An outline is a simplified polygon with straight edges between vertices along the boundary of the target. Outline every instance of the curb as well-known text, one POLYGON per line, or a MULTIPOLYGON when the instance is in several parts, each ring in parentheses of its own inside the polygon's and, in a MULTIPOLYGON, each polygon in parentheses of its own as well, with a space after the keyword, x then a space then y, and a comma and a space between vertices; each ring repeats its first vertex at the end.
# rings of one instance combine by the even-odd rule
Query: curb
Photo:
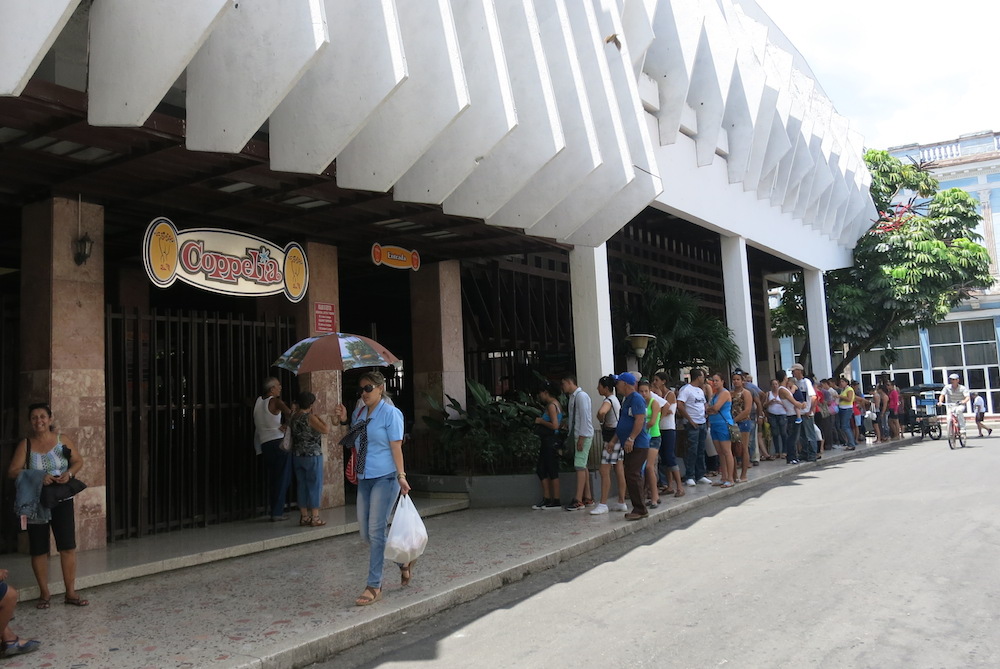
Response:
POLYGON ((703 496, 677 504, 641 520, 623 523, 596 536, 566 545, 497 572, 420 601, 390 610, 379 616, 313 639, 294 647, 266 655, 242 666, 255 669, 277 669, 289 667, 303 667, 360 644, 397 631, 401 628, 447 609, 473 600, 490 592, 556 566, 562 562, 648 528, 654 524, 675 517, 723 498, 822 467, 920 442, 915 436, 894 442, 858 447, 864 450, 830 452, 820 461, 802 463, 774 471, 733 488, 714 490, 703 496))

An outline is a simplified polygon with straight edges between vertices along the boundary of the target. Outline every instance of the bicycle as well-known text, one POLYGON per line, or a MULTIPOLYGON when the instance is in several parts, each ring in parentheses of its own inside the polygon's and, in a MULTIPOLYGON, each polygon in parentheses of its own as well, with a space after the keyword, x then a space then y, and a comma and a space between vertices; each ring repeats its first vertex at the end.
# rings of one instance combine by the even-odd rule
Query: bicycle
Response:
POLYGON ((966 436, 960 425, 958 418, 959 409, 964 411, 964 404, 947 404, 949 418, 948 419, 948 431, 947 436, 949 448, 953 450, 957 448, 966 448, 966 436))

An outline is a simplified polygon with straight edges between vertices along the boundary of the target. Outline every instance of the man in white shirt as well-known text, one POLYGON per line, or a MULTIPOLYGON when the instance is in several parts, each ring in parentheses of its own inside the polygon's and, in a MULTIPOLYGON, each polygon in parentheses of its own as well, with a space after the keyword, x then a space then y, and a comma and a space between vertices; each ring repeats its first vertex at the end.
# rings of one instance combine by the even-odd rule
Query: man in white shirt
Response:
POLYGON ((986 406, 984 398, 978 393, 972 393, 973 405, 973 410, 975 414, 975 421, 979 433, 979 437, 983 437, 983 429, 987 429, 988 435, 992 435, 992 429, 985 426, 983 423, 985 416, 986 406))
POLYGON ((594 432, 591 397, 579 388, 576 377, 572 375, 567 375, 561 380, 562 391, 568 395, 567 446, 574 454, 574 465, 577 476, 577 495, 565 509, 569 511, 581 510, 594 504, 591 490, 588 463, 594 432))
POLYGON ((965 386, 960 384, 958 374, 953 373, 949 377, 949 384, 944 387, 941 392, 939 398, 938 405, 947 405, 950 412, 953 407, 958 407, 956 411, 960 430, 965 434, 965 421, 964 417, 965 407, 969 400, 969 395, 968 390, 965 386))
POLYGON ((707 471, 706 462, 706 445, 708 428, 705 411, 706 405, 706 398, 703 388, 705 381, 705 372, 700 369, 692 369, 690 373, 690 383, 681 388, 677 395, 677 414, 687 421, 687 449, 685 457, 685 482, 687 486, 694 486, 696 482, 706 484, 713 482, 705 476, 707 471))
POLYGON ((815 407, 815 390, 811 380, 804 375, 804 369, 801 364, 796 363, 791 366, 791 371, 798 389, 805 395, 806 406, 801 410, 800 414, 802 421, 800 432, 800 441, 803 436, 805 443, 802 452, 804 461, 811 462, 816 460, 817 448, 815 433, 814 411, 815 407))

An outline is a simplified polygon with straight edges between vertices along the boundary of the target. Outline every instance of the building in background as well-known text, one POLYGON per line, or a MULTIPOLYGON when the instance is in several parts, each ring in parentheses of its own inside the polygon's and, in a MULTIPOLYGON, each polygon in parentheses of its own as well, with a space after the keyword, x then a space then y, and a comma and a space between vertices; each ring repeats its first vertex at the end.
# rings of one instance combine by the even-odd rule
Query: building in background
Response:
MULTIPOLYGON (((879 348, 861 355, 854 368, 861 376, 866 390, 870 389, 879 374, 886 371, 902 386, 924 383, 944 383, 950 373, 958 373, 971 392, 983 393, 989 413, 1000 411, 1000 360, 997 343, 1000 330, 1000 284, 995 284, 954 308, 943 322, 927 330, 914 328, 902 333, 890 343, 896 354, 895 363, 887 367, 882 360, 883 349, 879 348)), ((889 148, 890 154, 901 160, 929 163, 930 172, 939 180, 941 189, 961 188, 978 200, 982 222, 978 231, 991 257, 990 269, 994 278, 1000 282, 999 256, 1000 227, 1000 133, 985 131, 963 135, 957 139, 921 145, 915 144, 889 148)))

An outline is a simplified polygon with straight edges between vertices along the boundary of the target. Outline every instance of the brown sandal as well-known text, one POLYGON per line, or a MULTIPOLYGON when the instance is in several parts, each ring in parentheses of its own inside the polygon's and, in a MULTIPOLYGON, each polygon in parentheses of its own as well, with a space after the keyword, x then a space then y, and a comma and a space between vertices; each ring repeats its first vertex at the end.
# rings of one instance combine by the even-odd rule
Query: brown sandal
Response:
POLYGON ((64 604, 66 605, 80 607, 85 607, 89 605, 89 601, 78 596, 77 598, 64 597, 64 604))
POLYGON ((310 526, 313 524, 311 518, 307 516, 300 516, 299 526, 310 526))
POLYGON ((400 565, 401 581, 401 586, 406 586, 410 583, 412 576, 412 569, 416 561, 417 560, 413 560, 405 565, 400 565))
POLYGON ((50 598, 44 599, 39 599, 36 605, 36 609, 42 610, 50 608, 50 598))
POLYGON ((381 589, 377 589, 367 585, 361 596, 358 597, 355 602, 356 606, 367 606, 376 602, 380 599, 382 594, 381 589), (372 593, 369 597, 368 593, 372 593))
POLYGON ((316 527, 323 526, 327 524, 325 520, 321 519, 320 516, 313 516, 310 522, 311 526, 316 527))

